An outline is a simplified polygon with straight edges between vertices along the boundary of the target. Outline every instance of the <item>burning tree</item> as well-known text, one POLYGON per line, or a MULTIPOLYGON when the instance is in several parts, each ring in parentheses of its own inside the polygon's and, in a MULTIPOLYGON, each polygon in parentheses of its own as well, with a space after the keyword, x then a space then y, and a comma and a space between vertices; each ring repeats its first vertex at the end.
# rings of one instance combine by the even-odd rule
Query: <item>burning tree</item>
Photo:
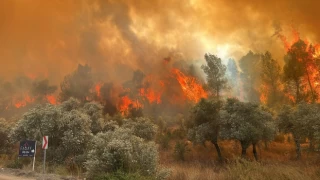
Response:
POLYGON ((91 92, 94 83, 92 78, 91 69, 88 65, 83 65, 79 64, 77 70, 73 72, 73 73, 66 76, 65 76, 63 81, 60 85, 61 91, 59 96, 60 98, 61 103, 62 102, 69 99, 71 97, 77 98, 78 99, 82 102, 86 102, 88 98, 92 95, 91 92))
POLYGON ((31 94, 36 98, 38 102, 48 102, 48 101, 52 104, 56 104, 56 100, 54 96, 51 95, 57 90, 57 86, 51 85, 49 84, 49 80, 47 79, 43 79, 45 80, 37 81, 33 82, 31 90, 31 94))
POLYGON ((308 45, 300 39, 292 45, 288 51, 285 57, 285 64, 283 69, 284 71, 284 81, 286 85, 287 90, 289 91, 289 95, 293 96, 294 103, 296 104, 302 101, 315 102, 318 98, 318 92, 316 91, 319 87, 319 79, 318 75, 319 71, 317 64, 317 60, 314 56, 315 51, 312 45, 308 45))

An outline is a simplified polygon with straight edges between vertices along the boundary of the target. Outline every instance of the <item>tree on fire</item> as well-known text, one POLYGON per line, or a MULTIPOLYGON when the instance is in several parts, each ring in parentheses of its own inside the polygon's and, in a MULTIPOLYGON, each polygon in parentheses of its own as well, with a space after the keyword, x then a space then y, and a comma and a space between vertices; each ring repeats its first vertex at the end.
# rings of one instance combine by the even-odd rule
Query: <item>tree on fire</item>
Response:
POLYGON ((91 69, 88 65, 83 65, 79 64, 77 70, 76 70, 71 74, 65 76, 63 81, 60 85, 61 90, 60 95, 60 101, 62 102, 69 99, 71 97, 77 98, 78 99, 82 102, 86 102, 87 98, 91 96, 91 92, 90 91, 92 88, 94 83, 92 78, 91 69))
POLYGON ((207 64, 201 66, 206 75, 207 85, 213 96, 217 98, 218 99, 220 99, 220 95, 221 91, 227 88, 227 80, 225 76, 226 74, 226 66, 222 64, 221 59, 214 55, 210 54, 205 54, 205 57, 204 55, 207 64))
POLYGON ((239 60, 239 66, 242 72, 241 71, 240 77, 243 84, 244 91, 247 92, 246 95, 246 99, 247 101, 256 103, 260 102, 259 97, 259 93, 257 89, 259 85, 260 73, 260 55, 256 54, 251 51, 248 52, 248 53, 239 60))
POLYGON ((284 72, 284 80, 286 87, 289 92, 293 92, 295 99, 295 104, 300 103, 298 102, 305 101, 314 102, 318 98, 318 94, 317 94, 311 81, 312 75, 311 69, 317 67, 312 55, 309 54, 307 45, 304 41, 300 40, 291 46, 287 53, 285 57, 285 64, 283 68, 284 72))
POLYGON ((257 104, 241 102, 236 99, 228 99, 221 111, 221 127, 220 134, 223 139, 232 139, 240 141, 242 149, 242 156, 245 157, 247 148, 252 144, 253 148, 253 153, 256 160, 258 159, 256 148, 257 143, 261 140, 272 140, 275 133, 275 126, 272 115, 267 109, 259 106, 257 104))
POLYGON ((114 97, 115 95, 113 91, 113 83, 104 83, 101 87, 100 91, 101 95, 102 103, 104 105, 103 110, 103 115, 109 114, 111 116, 115 115, 117 112, 117 108, 114 101, 115 97, 114 97))
POLYGON ((221 107, 222 102, 218 100, 215 100, 201 99, 199 103, 193 107, 192 111, 191 112, 191 116, 190 121, 187 122, 187 126, 189 129, 188 134, 188 138, 194 142, 203 144, 206 142, 204 141, 209 141, 214 144, 215 147, 218 155, 219 160, 222 160, 222 157, 219 145, 218 144, 218 139, 220 127, 220 120, 219 111, 221 107))
POLYGON ((277 104, 275 103, 280 103, 282 96, 280 88, 281 78, 280 66, 277 62, 277 61, 272 58, 271 53, 267 51, 263 56, 262 54, 261 62, 261 66, 262 66, 261 70, 261 74, 262 88, 261 92, 266 94, 267 98, 266 102, 266 106, 273 107, 277 104))
POLYGON ((45 80, 37 81, 33 82, 31 90, 32 95, 35 96, 38 100, 38 102, 46 102, 46 96, 52 94, 57 90, 57 86, 51 85, 49 85, 49 80, 47 79, 43 79, 45 80))
POLYGON ((2 82, 0 88, 0 112, 5 112, 5 110, 8 106, 12 106, 12 97, 14 96, 15 92, 15 90, 13 84, 9 82, 2 82))

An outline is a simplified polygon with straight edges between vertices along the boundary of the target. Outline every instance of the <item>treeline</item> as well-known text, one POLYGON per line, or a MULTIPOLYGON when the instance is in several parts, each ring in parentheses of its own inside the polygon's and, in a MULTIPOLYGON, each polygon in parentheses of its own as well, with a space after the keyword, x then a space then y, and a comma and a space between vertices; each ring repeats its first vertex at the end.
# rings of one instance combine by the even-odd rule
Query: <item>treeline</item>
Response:
MULTIPOLYGON (((205 88, 209 95, 207 99, 203 99, 191 108, 189 114, 178 117, 169 117, 170 120, 164 121, 165 117, 159 117, 154 114, 144 114, 140 108, 131 107, 128 113, 118 114, 116 107, 112 106, 109 92, 113 84, 103 84, 100 92, 106 92, 104 102, 91 102, 95 95, 91 90, 94 82, 91 75, 91 69, 87 66, 79 66, 77 70, 65 78, 61 85, 60 104, 56 105, 48 104, 44 105, 40 103, 26 112, 18 121, 11 124, 7 121, 0 119, 0 149, 2 153, 9 154, 13 152, 15 143, 24 139, 31 139, 40 141, 42 136, 49 135, 48 164, 66 164, 71 170, 80 168, 85 169, 87 178, 94 178, 101 176, 106 178, 119 171, 128 174, 133 173, 152 178, 164 178, 168 176, 168 172, 158 168, 158 151, 157 144, 164 148, 168 148, 168 142, 174 135, 184 140, 188 139, 195 143, 203 143, 209 141, 215 146, 219 160, 222 161, 224 156, 219 144, 223 140, 237 140, 242 146, 241 154, 245 158, 248 147, 252 145, 254 157, 258 159, 256 145, 262 141, 270 143, 278 133, 288 133, 292 134, 296 147, 297 158, 301 158, 301 151, 300 142, 307 138, 310 142, 311 150, 320 141, 320 106, 317 102, 318 98, 318 60, 314 54, 314 49, 301 40, 292 45, 285 57, 285 63, 282 71, 277 61, 273 59, 269 51, 262 55, 250 52, 238 61, 239 68, 234 60, 230 60, 226 67, 217 56, 209 54, 205 55, 206 64, 202 68, 206 76, 205 88), (173 132, 168 129, 166 123, 178 124, 180 128, 173 132), (227 98, 231 93, 234 98, 227 98), (230 92, 230 86, 234 88, 230 92)), ((137 70, 129 84, 133 87, 140 87, 144 75, 137 70)), ((42 99, 50 92, 54 91, 55 87, 52 87, 45 81, 39 84, 39 89, 47 89, 42 93, 42 99)), ((175 152, 182 159, 185 151, 183 143, 176 143, 175 152)))

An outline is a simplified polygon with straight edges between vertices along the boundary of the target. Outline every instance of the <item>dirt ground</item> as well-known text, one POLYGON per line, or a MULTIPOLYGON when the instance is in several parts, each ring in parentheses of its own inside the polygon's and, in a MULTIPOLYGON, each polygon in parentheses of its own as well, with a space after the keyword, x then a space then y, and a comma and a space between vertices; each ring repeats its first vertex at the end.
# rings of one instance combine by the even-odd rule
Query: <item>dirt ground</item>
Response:
POLYGON ((0 174, 0 180, 37 180, 34 178, 30 178, 22 177, 11 175, 0 174))
POLYGON ((50 174, 42 175, 44 174, 38 174, 34 172, 30 171, 27 171, 16 169, 0 168, 0 180, 61 180, 75 180, 78 178, 72 177, 63 177, 58 175, 50 174))

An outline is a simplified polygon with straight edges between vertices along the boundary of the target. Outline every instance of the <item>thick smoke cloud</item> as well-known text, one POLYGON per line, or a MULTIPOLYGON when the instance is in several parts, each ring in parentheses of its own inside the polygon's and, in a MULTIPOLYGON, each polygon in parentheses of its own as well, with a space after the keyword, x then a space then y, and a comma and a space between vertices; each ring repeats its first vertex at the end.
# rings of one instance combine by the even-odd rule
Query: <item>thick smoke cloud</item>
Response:
POLYGON ((275 29, 275 24, 281 25, 284 34, 290 35, 291 27, 296 28, 302 36, 312 41, 320 41, 320 25, 318 9, 320 1, 303 1, 295 0, 271 1, 237 0, 233 1, 211 0, 190 0, 186 1, 170 0, 156 0, 152 1, 142 0, 73 0, 65 1, 53 0, 49 1, 37 0, 5 0, 0 2, 0 78, 11 79, 19 75, 26 75, 32 78, 37 77, 48 78, 56 84, 60 82, 64 76, 74 70, 78 63, 88 63, 96 73, 96 77, 100 80, 110 79, 122 82, 131 78, 133 71, 139 69, 146 73, 153 72, 160 72, 159 63, 165 58, 170 57, 174 60, 183 60, 190 64, 192 60, 199 60, 198 65, 202 63, 204 53, 209 52, 225 58, 231 57, 238 59, 250 49, 257 52, 271 51, 277 59, 282 59, 284 52, 283 45, 280 40, 273 36, 275 29))

